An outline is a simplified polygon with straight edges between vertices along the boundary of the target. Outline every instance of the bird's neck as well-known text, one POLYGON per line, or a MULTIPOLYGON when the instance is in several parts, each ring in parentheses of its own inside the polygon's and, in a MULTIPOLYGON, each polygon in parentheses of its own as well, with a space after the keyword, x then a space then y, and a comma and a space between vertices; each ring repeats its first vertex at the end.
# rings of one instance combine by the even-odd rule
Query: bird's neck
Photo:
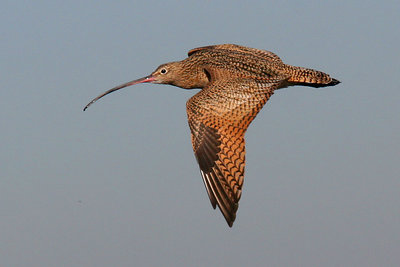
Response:
POLYGON ((210 81, 206 71, 198 64, 194 64, 191 62, 186 62, 184 61, 186 60, 182 61, 182 68, 180 72, 179 78, 174 81, 173 85, 183 88, 188 89, 203 88, 208 85, 210 81))

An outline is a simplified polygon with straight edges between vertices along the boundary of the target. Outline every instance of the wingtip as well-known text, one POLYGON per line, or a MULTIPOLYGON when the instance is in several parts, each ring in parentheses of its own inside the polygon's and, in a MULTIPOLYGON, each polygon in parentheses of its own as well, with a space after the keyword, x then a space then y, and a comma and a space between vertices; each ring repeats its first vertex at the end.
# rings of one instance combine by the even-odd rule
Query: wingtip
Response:
POLYGON ((339 81, 339 80, 332 78, 331 83, 330 81, 329 85, 333 85, 331 86, 336 85, 342 82, 339 81))
POLYGON ((236 214, 232 214, 231 216, 227 216, 224 214, 225 219, 229 227, 232 228, 234 222, 236 218, 236 214))

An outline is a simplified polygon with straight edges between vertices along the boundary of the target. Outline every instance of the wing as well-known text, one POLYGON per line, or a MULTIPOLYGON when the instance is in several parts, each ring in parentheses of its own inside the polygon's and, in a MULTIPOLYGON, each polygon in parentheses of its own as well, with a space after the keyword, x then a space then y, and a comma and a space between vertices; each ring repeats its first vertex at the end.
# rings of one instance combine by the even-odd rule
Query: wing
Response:
POLYGON ((281 59, 275 54, 269 51, 252 48, 247 47, 233 44, 224 44, 220 45, 215 45, 196 48, 193 49, 188 52, 188 56, 190 56, 195 53, 199 51, 208 50, 220 49, 223 50, 234 51, 249 54, 269 60, 275 62, 279 63, 283 63, 281 59))
POLYGON ((223 214, 230 228, 235 219, 241 194, 244 177, 245 157, 245 144, 244 135, 249 125, 272 94, 274 89, 279 87, 283 81, 277 80, 267 82, 244 79, 234 80, 216 80, 187 101, 187 112, 194 153, 199 164, 202 177, 212 205, 215 209, 217 204, 223 214))

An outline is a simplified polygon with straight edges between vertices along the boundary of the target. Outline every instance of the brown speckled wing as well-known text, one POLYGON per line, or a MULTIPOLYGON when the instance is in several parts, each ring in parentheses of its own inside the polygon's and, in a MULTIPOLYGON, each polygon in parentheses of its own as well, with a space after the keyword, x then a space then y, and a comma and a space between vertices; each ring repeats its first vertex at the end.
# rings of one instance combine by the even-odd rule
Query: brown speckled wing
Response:
POLYGON ((245 144, 244 135, 249 125, 272 94, 274 89, 278 88, 281 84, 281 80, 259 81, 247 79, 238 79, 234 80, 217 80, 213 82, 187 101, 187 112, 194 153, 198 162, 203 180, 213 207, 218 206, 223 214, 229 226, 233 224, 241 195, 244 177, 245 157, 245 144))
POLYGON ((269 51, 265 50, 258 49, 232 44, 223 44, 221 45, 214 45, 201 47, 192 49, 188 52, 188 56, 190 56, 195 53, 199 51, 205 50, 209 50, 218 49, 223 50, 234 51, 247 54, 251 54, 258 57, 265 58, 265 59, 277 62, 282 63, 282 60, 275 54, 269 51))

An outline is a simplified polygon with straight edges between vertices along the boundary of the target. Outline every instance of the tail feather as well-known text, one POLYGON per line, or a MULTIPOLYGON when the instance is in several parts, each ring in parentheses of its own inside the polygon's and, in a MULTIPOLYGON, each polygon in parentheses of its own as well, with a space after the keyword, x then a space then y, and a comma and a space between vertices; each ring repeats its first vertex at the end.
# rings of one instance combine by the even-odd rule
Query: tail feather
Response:
POLYGON ((314 87, 318 87, 333 86, 340 83, 341 82, 336 79, 332 78, 327 74, 323 72, 311 69, 304 68, 300 67, 292 67, 291 70, 292 74, 288 81, 290 83, 294 85, 302 85, 314 87))

